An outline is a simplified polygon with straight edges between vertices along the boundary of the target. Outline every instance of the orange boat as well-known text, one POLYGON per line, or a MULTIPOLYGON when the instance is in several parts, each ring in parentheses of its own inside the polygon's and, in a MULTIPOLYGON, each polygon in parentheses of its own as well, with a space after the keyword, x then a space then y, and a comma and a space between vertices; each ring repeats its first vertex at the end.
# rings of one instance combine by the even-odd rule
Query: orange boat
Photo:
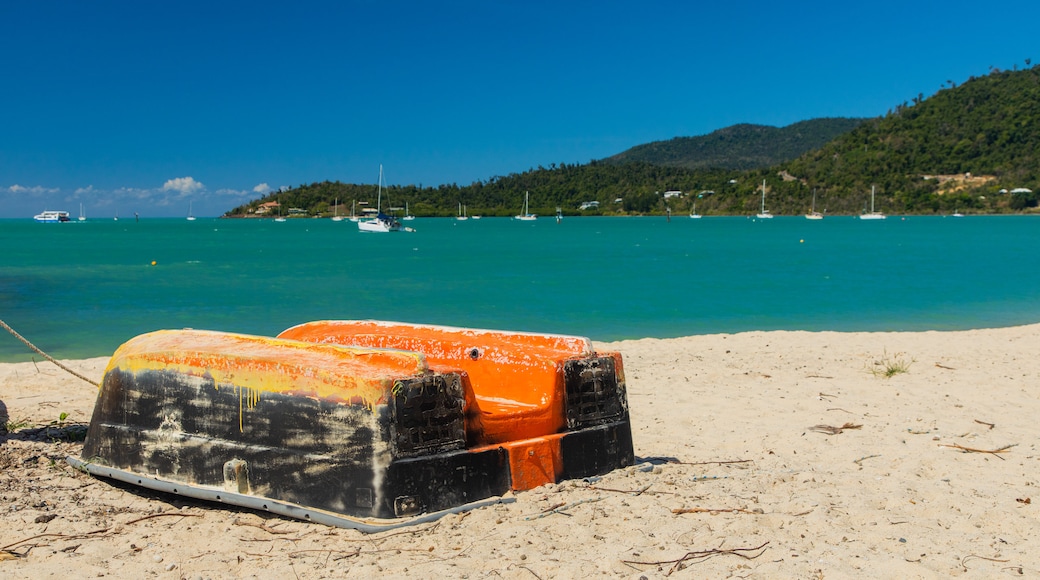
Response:
POLYGON ((441 515, 503 500, 510 490, 523 490, 563 479, 597 475, 634 462, 621 357, 617 353, 597 354, 585 338, 366 321, 329 321, 297 325, 275 338, 196 330, 160 331, 133 338, 115 352, 105 373, 81 458, 69 458, 69 462, 91 473, 166 492, 258 509, 325 524, 375 531, 435 519, 441 515))
POLYGON ((619 353, 595 353, 590 340, 582 337, 486 330, 378 321, 322 321, 303 324, 282 332, 279 337, 319 343, 406 350, 424 354, 432 371, 443 372, 462 372, 467 395, 466 442, 472 450, 494 445, 508 451, 513 490, 524 490, 561 480, 601 474, 634 461, 622 360, 619 353))

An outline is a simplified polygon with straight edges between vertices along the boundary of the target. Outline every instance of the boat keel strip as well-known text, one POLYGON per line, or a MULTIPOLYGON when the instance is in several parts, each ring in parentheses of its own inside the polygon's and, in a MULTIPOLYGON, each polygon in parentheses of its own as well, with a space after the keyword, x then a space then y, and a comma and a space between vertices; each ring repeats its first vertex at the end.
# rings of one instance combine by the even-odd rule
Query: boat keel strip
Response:
POLYGON ((516 501, 514 497, 496 497, 477 501, 436 512, 422 514, 414 517, 384 520, 378 519, 362 519, 315 509, 273 499, 168 481, 155 477, 137 474, 84 461, 69 455, 66 460, 71 466, 98 477, 103 477, 156 491, 277 514, 284 517, 336 527, 353 529, 366 533, 375 533, 437 520, 444 516, 501 503, 512 503, 516 501))

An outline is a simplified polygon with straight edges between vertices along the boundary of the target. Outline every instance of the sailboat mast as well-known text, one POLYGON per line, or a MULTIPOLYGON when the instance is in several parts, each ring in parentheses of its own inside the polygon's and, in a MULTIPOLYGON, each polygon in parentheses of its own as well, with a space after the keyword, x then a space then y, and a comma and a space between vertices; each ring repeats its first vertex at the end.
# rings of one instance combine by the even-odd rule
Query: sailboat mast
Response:
POLYGON ((377 216, 381 211, 381 191, 383 180, 383 167, 380 163, 379 170, 379 178, 377 188, 377 216))

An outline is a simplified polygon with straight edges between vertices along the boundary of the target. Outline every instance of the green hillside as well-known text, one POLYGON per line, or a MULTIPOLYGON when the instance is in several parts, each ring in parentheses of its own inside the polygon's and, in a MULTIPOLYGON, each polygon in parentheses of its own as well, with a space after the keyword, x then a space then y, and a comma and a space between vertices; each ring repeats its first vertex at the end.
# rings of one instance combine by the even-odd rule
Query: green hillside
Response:
POLYGON ((694 170, 708 168, 747 170, 766 168, 794 159, 807 152, 820 147, 861 124, 865 119, 839 118, 822 118, 804 121, 781 128, 761 125, 741 124, 720 129, 707 135, 694 137, 677 137, 667 141, 659 141, 637 146, 607 159, 606 162, 618 164, 633 161, 694 170))
MULTIPOLYGON (((696 198, 698 212, 707 215, 749 215, 759 210, 762 180, 766 180, 767 206, 775 215, 799 215, 808 210, 815 190, 818 208, 829 214, 858 215, 869 201, 871 185, 877 188, 877 209, 889 214, 924 214, 953 212, 998 213, 1035 211, 1040 180, 1040 66, 1018 71, 994 71, 956 86, 953 82, 928 99, 920 95, 875 119, 815 119, 780 129, 739 124, 702 137, 680 138, 637 147, 609 159, 582 164, 556 164, 461 186, 454 184, 436 187, 392 186, 384 190, 384 205, 405 206, 419 216, 452 216, 463 203, 470 214, 509 216, 519 213, 525 192, 530 191, 532 211, 541 215, 553 214, 559 206, 566 215, 614 215, 679 213, 688 211, 696 198), (836 138, 805 150, 806 144, 829 131, 837 132, 836 138), (769 155, 786 156, 784 162, 762 166, 769 155), (581 203, 599 201, 599 207, 579 211, 581 203)), ((269 195, 228 212, 235 216, 253 216, 262 203, 276 200, 284 209, 299 208, 299 215, 332 215, 334 199, 340 199, 339 213, 349 213, 352 202, 376 205, 376 186, 322 181, 269 195)))
POLYGON ((970 79, 961 86, 951 85, 926 100, 918 96, 912 104, 903 103, 881 118, 869 121, 826 145, 780 167, 797 178, 805 191, 815 186, 837 202, 833 207, 842 211, 855 211, 857 198, 862 200, 873 184, 883 196, 884 211, 919 213, 941 212, 956 209, 979 211, 1013 211, 1036 206, 1036 193, 1000 193, 1022 187, 1036 191, 1040 185, 1040 67, 1019 71, 994 71, 983 77, 970 79))

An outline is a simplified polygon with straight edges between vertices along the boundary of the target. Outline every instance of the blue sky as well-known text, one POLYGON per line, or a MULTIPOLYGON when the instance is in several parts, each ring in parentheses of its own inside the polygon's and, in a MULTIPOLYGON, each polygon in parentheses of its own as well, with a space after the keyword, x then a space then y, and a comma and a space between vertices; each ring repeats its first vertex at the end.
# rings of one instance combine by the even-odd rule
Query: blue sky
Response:
POLYGON ((651 141, 705 134, 739 122, 782 126, 815 117, 874 117, 920 94, 931 96, 945 83, 1040 61, 1034 29, 1040 15, 1038 2, 782 2, 753 0, 721 2, 625 2, 461 1, 217 2, 0 0, 0 218, 27 218, 47 208, 78 213, 81 202, 89 216, 132 215, 155 217, 186 215, 190 200, 196 216, 216 215, 271 190, 326 180, 375 184, 382 163, 388 184, 464 184, 557 163, 587 163, 651 141))

